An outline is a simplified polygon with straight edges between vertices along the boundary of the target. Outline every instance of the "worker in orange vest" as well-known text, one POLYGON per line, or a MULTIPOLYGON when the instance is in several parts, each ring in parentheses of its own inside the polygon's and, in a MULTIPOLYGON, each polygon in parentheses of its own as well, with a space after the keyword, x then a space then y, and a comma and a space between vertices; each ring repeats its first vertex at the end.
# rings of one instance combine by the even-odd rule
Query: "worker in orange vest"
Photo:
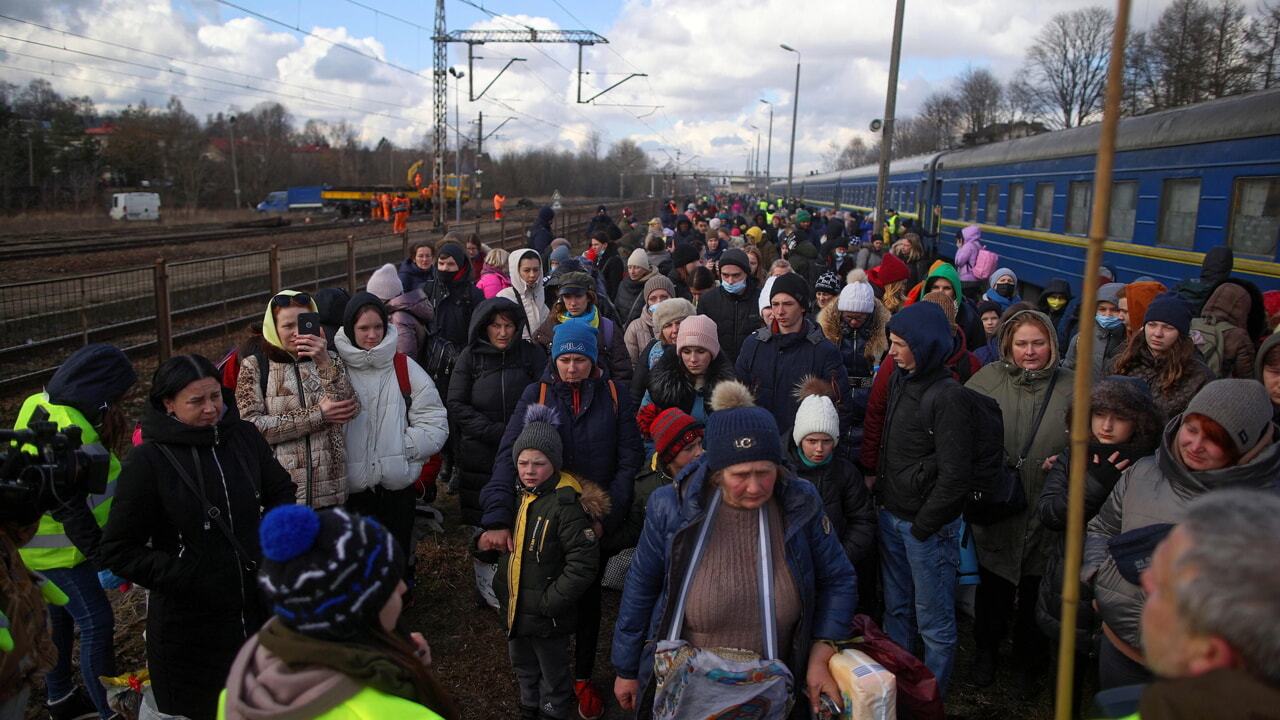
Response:
POLYGON ((493 198, 494 216, 494 220, 501 220, 506 197, 506 196, 496 192, 493 198))
POLYGON ((378 193, 374 193, 370 196, 369 203, 370 210, 369 212, 370 220, 378 220, 380 216, 380 197, 378 193))
POLYGON ((380 197, 382 209, 382 219, 387 222, 393 222, 393 217, 391 209, 392 201, 392 197, 390 193, 383 192, 380 197))
POLYGON ((398 233, 404 233, 407 229, 407 222, 410 212, 410 202, 404 192, 400 192, 392 202, 392 208, 394 216, 394 221, 393 232, 398 233))

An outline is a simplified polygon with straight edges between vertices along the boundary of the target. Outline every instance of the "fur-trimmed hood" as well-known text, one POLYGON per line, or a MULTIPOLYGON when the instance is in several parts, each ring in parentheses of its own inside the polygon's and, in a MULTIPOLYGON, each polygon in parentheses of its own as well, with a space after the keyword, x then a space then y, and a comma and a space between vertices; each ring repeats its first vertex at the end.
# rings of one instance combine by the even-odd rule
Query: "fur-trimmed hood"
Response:
MULTIPOLYGON (((649 394, 654 405, 662 409, 677 407, 687 413, 691 413, 696 399, 696 391, 690 376, 683 366, 675 346, 666 347, 661 356, 650 371, 648 385, 649 394)), ((707 370, 707 382, 704 388, 704 397, 710 398, 716 387, 726 380, 735 379, 734 368, 723 352, 713 358, 707 370)), ((710 405, 708 401, 706 409, 710 412, 710 405)))
POLYGON ((603 521, 607 516, 612 508, 612 500, 605 489, 593 482, 583 479, 579 479, 582 491, 580 497, 580 504, 590 517, 596 521, 603 521))
MULTIPOLYGON (((873 367, 878 359, 884 356, 888 349, 888 336, 885 329, 891 314, 880 299, 874 299, 875 311, 861 329, 868 332, 864 355, 869 367, 873 367)), ((839 309, 836 302, 831 302, 818 313, 818 324, 825 336, 839 348, 843 338, 839 309)))

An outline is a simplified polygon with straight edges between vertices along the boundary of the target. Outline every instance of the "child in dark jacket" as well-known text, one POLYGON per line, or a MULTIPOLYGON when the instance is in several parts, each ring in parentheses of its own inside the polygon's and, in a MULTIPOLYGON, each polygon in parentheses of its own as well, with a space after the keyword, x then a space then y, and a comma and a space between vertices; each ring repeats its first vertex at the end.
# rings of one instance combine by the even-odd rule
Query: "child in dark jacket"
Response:
POLYGON ((600 488, 561 471, 563 452, 554 410, 536 403, 526 410, 524 428, 511 449, 517 471, 519 504, 511 540, 513 548, 506 551, 494 579, 494 590, 507 619, 509 655, 520 686, 521 718, 563 720, 569 716, 573 701, 573 679, 570 673, 569 637, 576 628, 576 603, 596 578, 599 563, 598 520, 607 513, 608 499, 600 488))

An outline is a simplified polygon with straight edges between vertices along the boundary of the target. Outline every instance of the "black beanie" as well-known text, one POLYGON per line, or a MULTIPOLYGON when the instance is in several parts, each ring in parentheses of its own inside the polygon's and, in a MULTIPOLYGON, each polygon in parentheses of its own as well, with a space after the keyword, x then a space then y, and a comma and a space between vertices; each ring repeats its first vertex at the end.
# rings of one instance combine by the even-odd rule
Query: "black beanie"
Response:
POLYGON ((1181 336, 1187 336, 1190 332, 1190 328, 1192 317, 1192 309, 1189 303, 1179 295, 1173 292, 1166 292, 1156 296, 1147 306, 1143 322, 1163 322, 1175 328, 1181 336))
POLYGON ((355 335, 354 326, 365 306, 374 308, 381 318, 385 334, 388 323, 388 315, 383 301, 372 293, 362 291, 353 296, 347 303, 344 311, 342 329, 353 346, 359 347, 355 335))
POLYGON ((808 282, 797 273, 792 272, 777 277, 772 286, 769 297, 771 303, 773 297, 780 293, 789 295, 796 300, 802 311, 807 311, 810 300, 810 288, 808 282))

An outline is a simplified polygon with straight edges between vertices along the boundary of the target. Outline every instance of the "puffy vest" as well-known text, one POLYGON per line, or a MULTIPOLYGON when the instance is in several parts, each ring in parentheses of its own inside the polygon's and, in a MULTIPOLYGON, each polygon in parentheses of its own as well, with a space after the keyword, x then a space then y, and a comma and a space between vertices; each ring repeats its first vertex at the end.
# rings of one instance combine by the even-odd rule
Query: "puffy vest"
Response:
MULTIPOLYGON (((54 568, 72 568, 85 561, 86 557, 66 535, 63 525, 46 513, 41 519, 35 537, 19 552, 27 567, 37 571, 54 568)), ((74 424, 82 428, 82 441, 86 444, 99 442, 99 435, 81 412, 71 407, 52 404, 46 394, 42 393, 28 397, 21 409, 14 427, 18 429, 26 429, 36 409, 42 407, 49 413, 49 420, 56 423, 60 429, 74 424)), ((122 466, 113 452, 110 459, 107 489, 103 495, 88 495, 88 504, 99 526, 103 527, 107 522, 116 481, 122 466)))
MULTIPOLYGON (((437 713, 418 704, 365 686, 360 692, 336 707, 321 715, 313 716, 313 720, 384 720, 391 718, 398 720, 444 720, 437 713)), ((217 716, 218 720, 225 720, 226 690, 220 694, 217 716)))

